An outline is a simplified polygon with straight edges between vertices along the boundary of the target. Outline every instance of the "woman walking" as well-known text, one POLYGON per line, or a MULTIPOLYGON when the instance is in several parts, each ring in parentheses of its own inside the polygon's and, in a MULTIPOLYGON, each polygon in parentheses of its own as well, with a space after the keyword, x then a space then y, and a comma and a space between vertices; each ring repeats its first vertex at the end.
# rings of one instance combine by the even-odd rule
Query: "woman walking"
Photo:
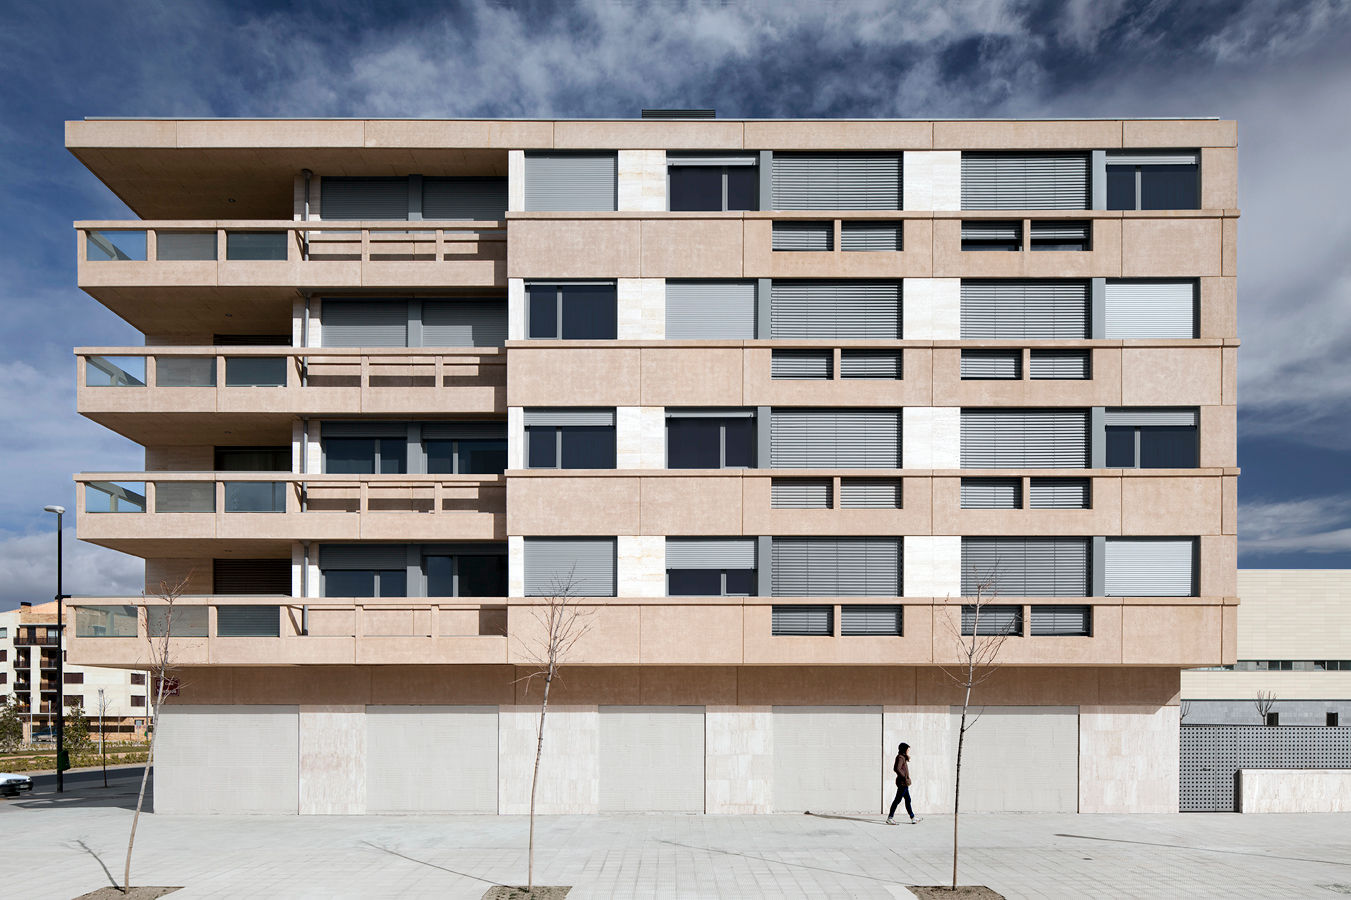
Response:
POLYGON ((914 816, 909 789, 911 782, 908 768, 910 744, 900 742, 897 756, 893 766, 896 777, 897 793, 891 805, 886 823, 892 825, 898 824, 894 818, 897 807, 904 800, 906 812, 909 816, 911 824, 915 824, 918 820, 914 816))

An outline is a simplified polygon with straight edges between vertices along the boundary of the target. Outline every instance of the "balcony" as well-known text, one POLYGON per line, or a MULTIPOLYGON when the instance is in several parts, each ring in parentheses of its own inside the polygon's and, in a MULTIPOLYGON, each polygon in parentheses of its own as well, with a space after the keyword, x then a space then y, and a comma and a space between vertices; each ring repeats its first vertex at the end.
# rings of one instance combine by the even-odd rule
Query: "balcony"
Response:
POLYGON ((231 443, 288 441, 295 416, 350 415, 354 413, 394 416, 441 416, 451 409, 458 415, 506 415, 506 354, 498 348, 418 349, 247 347, 80 348, 76 350, 78 412, 142 444, 165 443, 165 434, 179 431, 210 443, 209 435, 233 432, 231 443))
POLYGON ((59 632, 55 625, 49 626, 18 626, 13 642, 16 647, 42 646, 55 647, 60 646, 59 632))
POLYGON ((235 545, 256 550, 269 542, 276 551, 296 540, 341 541, 468 541, 505 539, 505 488, 503 475, 302 475, 280 472, 143 472, 75 475, 78 538, 136 555, 163 556, 181 552, 184 540, 219 542, 212 552, 235 545))
POLYGON ((506 288, 506 227, 502 221, 332 222, 277 220, 247 221, 136 221, 77 221, 77 285, 146 333, 220 331, 218 320, 200 307, 227 304, 245 318, 253 307, 268 306, 288 318, 297 290, 461 287, 506 288))

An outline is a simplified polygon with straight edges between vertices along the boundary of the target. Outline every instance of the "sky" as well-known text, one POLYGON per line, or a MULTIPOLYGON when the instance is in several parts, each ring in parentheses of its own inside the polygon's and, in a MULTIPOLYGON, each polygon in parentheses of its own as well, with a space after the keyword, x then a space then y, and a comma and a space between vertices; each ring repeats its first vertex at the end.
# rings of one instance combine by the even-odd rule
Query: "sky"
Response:
MULTIPOLYGON (((0 459, 0 609, 54 595, 54 523, 43 505, 74 507, 73 472, 143 469, 142 449, 76 415, 73 346, 139 345, 142 336, 76 288, 73 220, 134 218, 125 207, 63 148, 63 121, 87 116, 280 117, 636 117, 642 107, 715 107, 720 117, 1096 117, 1215 116, 1238 120, 1240 149, 1239 360, 1240 566, 1351 568, 1351 252, 1351 180, 1343 178, 1351 136, 1351 1, 1187 0, 1178 3, 1111 0, 776 2, 637 2, 288 3, 126 0, 8 4, 0 44, 0 301, 6 313, 0 340, 0 459)), ((140 561, 76 542, 67 528, 65 589, 72 594, 136 595, 140 586, 140 561)))

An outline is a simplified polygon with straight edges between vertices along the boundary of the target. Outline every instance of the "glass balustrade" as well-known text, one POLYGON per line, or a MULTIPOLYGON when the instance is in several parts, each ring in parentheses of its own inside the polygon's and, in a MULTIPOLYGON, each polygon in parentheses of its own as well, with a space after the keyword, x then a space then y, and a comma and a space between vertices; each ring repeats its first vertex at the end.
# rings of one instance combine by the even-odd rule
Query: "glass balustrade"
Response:
POLYGON ((91 262, 110 261, 146 261, 147 232, 143 230, 133 230, 103 231, 91 230, 86 233, 86 259, 91 262))
POLYGON ((85 513, 146 513, 145 482, 113 482, 91 481, 85 483, 85 513))
POLYGON ((137 356, 88 356, 86 362, 86 375, 85 382, 87 387, 144 387, 146 374, 145 358, 137 356))

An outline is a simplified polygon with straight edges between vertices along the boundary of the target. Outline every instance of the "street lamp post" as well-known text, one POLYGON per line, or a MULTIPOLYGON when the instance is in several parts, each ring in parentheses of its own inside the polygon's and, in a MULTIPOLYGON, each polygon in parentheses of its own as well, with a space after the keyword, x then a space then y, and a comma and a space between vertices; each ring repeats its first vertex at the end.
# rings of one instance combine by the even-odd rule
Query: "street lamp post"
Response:
POLYGON ((57 615, 57 649, 56 653, 57 667, 56 740, 56 793, 63 793, 64 727, 64 642, 63 609, 65 596, 63 592, 62 579, 63 562, 62 558, 63 544, 62 519, 66 508, 58 505, 44 506, 44 511, 57 515, 57 586, 56 593, 57 615))

